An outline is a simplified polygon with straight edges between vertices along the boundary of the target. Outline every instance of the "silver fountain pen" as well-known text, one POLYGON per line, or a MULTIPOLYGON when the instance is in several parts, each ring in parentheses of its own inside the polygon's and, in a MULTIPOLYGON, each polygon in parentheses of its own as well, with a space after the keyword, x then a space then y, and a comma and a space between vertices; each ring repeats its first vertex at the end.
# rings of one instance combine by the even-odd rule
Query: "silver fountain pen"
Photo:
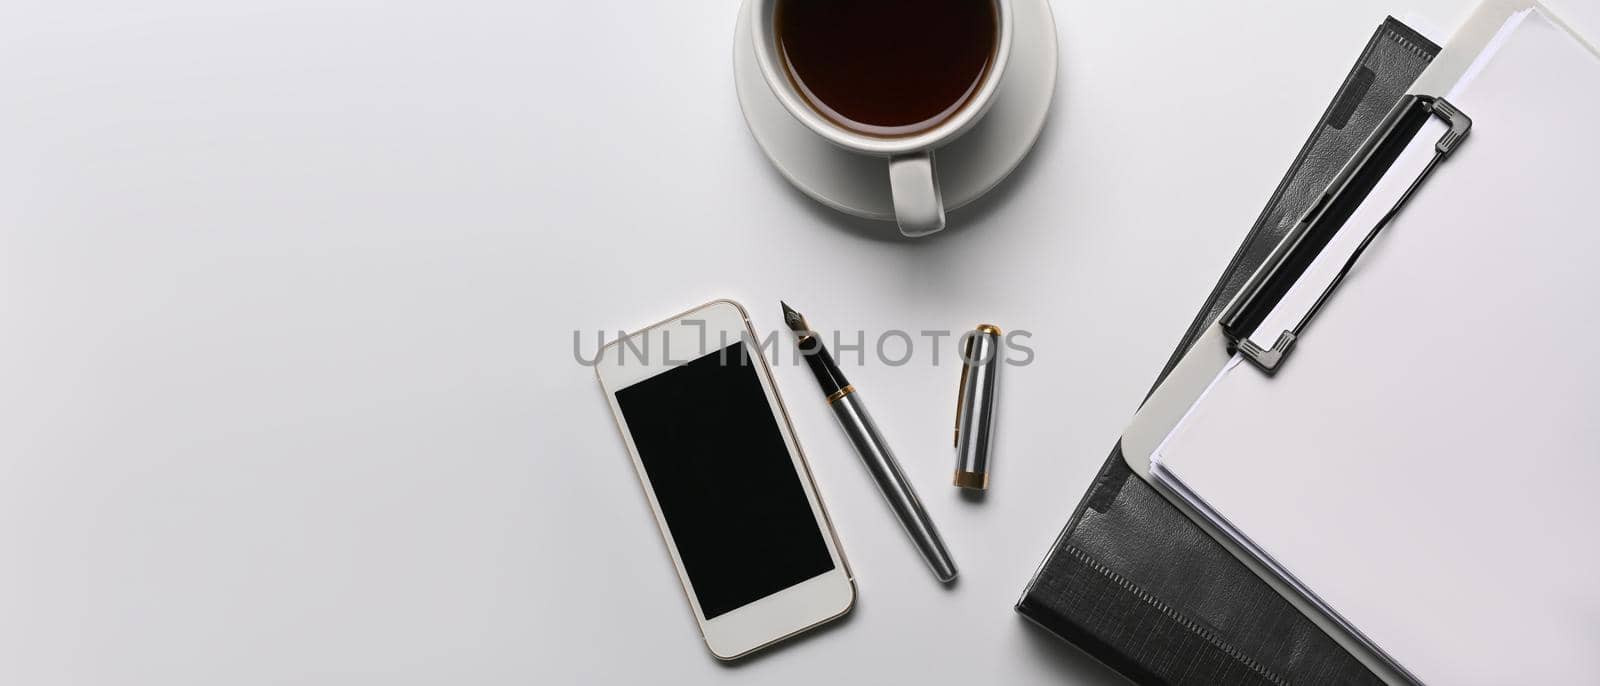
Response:
POLYGON ((803 316, 781 301, 786 324, 797 336, 797 344, 821 386, 827 402, 889 505, 939 581, 948 583, 957 577, 958 571, 935 527, 866 409, 859 395, 848 382, 803 316))

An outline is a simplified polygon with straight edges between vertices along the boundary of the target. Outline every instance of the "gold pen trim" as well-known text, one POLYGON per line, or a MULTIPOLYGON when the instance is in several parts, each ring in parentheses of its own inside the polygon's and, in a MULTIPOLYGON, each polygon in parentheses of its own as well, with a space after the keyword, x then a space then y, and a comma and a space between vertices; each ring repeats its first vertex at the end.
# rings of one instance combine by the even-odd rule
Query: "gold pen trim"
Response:
POLYGON ((855 391, 852 385, 846 385, 846 386, 830 394, 826 398, 826 403, 831 404, 839 399, 855 391))
POLYGON ((986 490, 987 486, 988 477, 987 473, 982 473, 956 470, 954 477, 954 485, 962 488, 976 490, 986 490))
POLYGON ((968 366, 963 359, 962 365, 962 369, 958 386, 957 405, 954 426, 954 436, 952 445, 955 446, 959 444, 961 414, 964 398, 964 391, 967 380, 968 370, 968 366))
POLYGON ((972 337, 968 336, 961 355, 961 372, 958 384, 957 403, 954 424, 953 439, 952 446, 959 446, 961 417, 966 383, 970 366, 968 360, 975 343, 972 337))

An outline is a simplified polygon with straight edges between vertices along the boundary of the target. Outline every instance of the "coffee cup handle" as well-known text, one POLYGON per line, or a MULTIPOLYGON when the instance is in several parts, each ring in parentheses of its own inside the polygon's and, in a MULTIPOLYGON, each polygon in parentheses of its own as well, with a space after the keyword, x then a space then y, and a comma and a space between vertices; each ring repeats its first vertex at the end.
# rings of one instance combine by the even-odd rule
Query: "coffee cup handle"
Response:
POLYGON ((940 231, 945 227, 945 214, 931 150, 890 157, 888 162, 890 183, 896 218, 901 234, 908 237, 918 237, 940 231))

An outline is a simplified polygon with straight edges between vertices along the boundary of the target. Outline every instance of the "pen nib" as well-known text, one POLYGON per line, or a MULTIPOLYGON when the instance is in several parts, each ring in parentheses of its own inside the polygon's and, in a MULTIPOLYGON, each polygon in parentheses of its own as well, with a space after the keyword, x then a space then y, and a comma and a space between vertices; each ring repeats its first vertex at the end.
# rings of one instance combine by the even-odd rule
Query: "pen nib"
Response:
POLYGON ((792 331, 805 333, 810 331, 810 328, 802 315, 793 309, 784 302, 780 301, 784 315, 784 319, 786 324, 792 331))

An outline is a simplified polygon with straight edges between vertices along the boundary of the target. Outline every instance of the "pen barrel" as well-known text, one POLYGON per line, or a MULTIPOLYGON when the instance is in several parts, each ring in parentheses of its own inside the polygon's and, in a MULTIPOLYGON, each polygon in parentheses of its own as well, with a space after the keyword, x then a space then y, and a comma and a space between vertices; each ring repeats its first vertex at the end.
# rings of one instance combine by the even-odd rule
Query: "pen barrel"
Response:
POLYGON ((889 448, 861 401, 859 392, 849 392, 830 403, 839 422, 891 509, 940 582, 948 582, 956 578, 958 571, 934 525, 889 448))
POLYGON ((998 376, 1002 360, 999 329, 990 325, 984 325, 967 335, 962 352, 963 367, 959 392, 955 437, 956 459, 954 482, 959 487, 976 490, 987 489, 998 376))

